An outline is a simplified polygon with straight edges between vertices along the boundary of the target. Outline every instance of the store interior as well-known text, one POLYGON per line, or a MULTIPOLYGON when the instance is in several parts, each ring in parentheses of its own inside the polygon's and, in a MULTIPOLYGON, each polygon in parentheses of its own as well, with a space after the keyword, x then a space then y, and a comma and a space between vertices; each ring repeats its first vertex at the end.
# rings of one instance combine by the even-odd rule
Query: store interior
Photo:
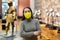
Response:
MULTIPOLYGON (((15 28, 14 27, 15 31, 16 39, 15 38, 11 40, 22 40, 19 35, 20 26, 20 22, 23 20, 21 20, 23 16, 23 13, 22 12, 25 7, 30 7, 32 10, 34 19, 37 19, 39 21, 42 32, 41 35, 38 36, 38 40, 60 40, 60 28, 59 30, 60 24, 60 0, 12 0, 13 4, 14 7, 15 5, 16 9, 17 20, 14 22, 15 28)), ((9 7, 8 6, 8 1, 10 0, 1 0, 0 3, 1 4, 0 7, 0 28, 1 36, 5 36, 4 35, 6 32, 6 24, 7 26, 5 16, 6 12, 9 7)), ((11 30, 12 31, 10 27, 9 34, 7 35, 11 34, 11 30)), ((1 37, 2 40, 4 40, 4 37, 1 37)), ((8 40, 7 38, 6 40, 8 40)), ((11 26, 11 25, 10 24, 10 26, 11 26)), ((10 39, 11 39, 11 38, 10 37, 10 39)))

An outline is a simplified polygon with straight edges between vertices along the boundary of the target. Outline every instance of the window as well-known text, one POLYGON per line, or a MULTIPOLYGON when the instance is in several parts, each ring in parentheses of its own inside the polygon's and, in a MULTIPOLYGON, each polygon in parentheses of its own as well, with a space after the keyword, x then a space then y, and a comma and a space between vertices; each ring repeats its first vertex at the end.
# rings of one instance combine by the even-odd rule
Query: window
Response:
POLYGON ((7 0, 2 0, 2 17, 4 17, 6 10, 7 12, 8 7, 7 0))

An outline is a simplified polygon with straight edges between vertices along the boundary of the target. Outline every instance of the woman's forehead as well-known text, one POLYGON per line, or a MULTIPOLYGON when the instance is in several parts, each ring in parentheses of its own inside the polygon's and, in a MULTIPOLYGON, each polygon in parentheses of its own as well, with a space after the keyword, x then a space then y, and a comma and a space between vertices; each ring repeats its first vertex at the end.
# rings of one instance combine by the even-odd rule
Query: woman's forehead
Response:
POLYGON ((30 10, 29 8, 25 8, 24 11, 29 11, 27 10, 31 11, 30 10))

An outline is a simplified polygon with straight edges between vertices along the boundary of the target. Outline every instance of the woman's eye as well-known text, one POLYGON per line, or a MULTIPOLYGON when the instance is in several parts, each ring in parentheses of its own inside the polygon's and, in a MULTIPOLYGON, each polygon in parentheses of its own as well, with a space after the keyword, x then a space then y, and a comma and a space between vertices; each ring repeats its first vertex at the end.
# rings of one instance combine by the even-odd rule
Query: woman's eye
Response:
POLYGON ((29 10, 28 12, 30 12, 29 10))
POLYGON ((27 11, 24 12, 27 13, 27 11))

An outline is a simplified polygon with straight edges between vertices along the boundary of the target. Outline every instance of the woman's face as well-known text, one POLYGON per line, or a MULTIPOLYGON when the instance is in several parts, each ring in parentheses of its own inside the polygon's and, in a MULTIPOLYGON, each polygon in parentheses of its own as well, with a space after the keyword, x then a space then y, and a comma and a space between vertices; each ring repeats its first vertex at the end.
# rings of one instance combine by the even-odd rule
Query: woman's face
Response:
POLYGON ((24 10, 24 15, 26 19, 30 19, 31 17, 31 13, 30 9, 26 8, 24 10))

